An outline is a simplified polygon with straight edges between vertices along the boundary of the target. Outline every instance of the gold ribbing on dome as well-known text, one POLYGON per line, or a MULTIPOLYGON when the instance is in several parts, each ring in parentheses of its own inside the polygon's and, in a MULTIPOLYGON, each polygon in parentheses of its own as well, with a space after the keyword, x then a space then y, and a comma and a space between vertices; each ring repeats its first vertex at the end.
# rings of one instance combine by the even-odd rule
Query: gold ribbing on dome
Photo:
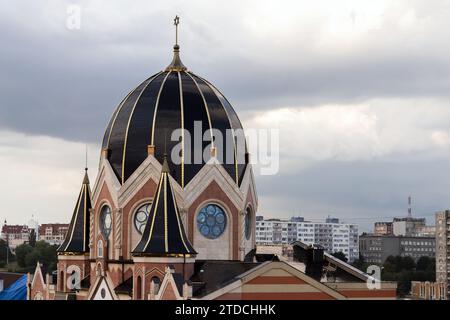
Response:
POLYGON ((187 69, 183 64, 181 61, 179 53, 178 37, 178 33, 179 17, 175 16, 174 20, 175 30, 175 44, 173 48, 174 49, 174 53, 172 61, 169 65, 165 70, 166 71, 186 71, 187 69))

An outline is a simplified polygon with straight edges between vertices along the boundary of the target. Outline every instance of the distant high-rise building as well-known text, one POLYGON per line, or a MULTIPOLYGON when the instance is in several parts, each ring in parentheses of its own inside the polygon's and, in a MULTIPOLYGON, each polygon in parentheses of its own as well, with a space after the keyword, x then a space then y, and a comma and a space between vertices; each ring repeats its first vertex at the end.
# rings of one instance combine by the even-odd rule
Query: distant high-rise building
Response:
POLYGON ((436 281, 445 284, 447 298, 450 296, 448 295, 449 289, 449 280, 450 273, 448 269, 449 265, 448 263, 448 259, 450 256, 450 249, 448 245, 448 237, 450 237, 449 224, 450 226, 450 210, 446 210, 441 212, 437 212, 435 216, 436 218, 436 233, 435 237, 436 241, 436 281))
POLYGON ((299 219, 301 217, 295 217, 294 219, 286 220, 274 219, 256 220, 256 244, 269 245, 289 244, 295 241, 300 241, 309 245, 317 244, 323 247, 328 253, 342 252, 346 255, 347 259, 351 262, 359 258, 359 244, 358 225, 352 224, 339 223, 339 219, 325 220, 335 222, 312 222, 299 219))

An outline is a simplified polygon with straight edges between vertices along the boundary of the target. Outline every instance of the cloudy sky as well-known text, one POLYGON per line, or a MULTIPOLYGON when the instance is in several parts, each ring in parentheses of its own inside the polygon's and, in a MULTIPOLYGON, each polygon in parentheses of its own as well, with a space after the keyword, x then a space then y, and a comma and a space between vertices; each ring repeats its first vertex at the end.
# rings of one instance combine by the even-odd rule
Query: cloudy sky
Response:
POLYGON ((41 222, 69 222, 83 175, 85 148, 88 144, 91 181, 95 178, 103 132, 115 107, 128 92, 148 76, 164 68, 170 61, 174 35, 172 21, 174 14, 181 15, 180 38, 183 62, 193 71, 214 83, 229 99, 240 116, 245 128, 280 128, 280 173, 274 176, 256 175, 260 204, 259 213, 268 217, 288 217, 294 214, 317 220, 332 214, 348 222, 359 223, 363 232, 375 221, 406 215, 408 194, 413 197, 413 213, 434 222, 433 212, 450 207, 450 0, 362 1, 233 1, 102 1, 0 0, 0 166, 3 170, 0 188, 0 218, 13 223, 25 223, 34 215, 41 222), (68 29, 69 7, 75 4, 81 8, 81 29, 68 29))

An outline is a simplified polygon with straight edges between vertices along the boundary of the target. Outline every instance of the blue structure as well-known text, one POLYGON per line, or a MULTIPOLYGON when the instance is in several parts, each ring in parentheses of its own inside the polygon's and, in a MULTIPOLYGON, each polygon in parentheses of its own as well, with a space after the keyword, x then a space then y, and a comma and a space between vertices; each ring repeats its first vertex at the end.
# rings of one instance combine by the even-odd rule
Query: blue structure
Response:
POLYGON ((21 277, 7 288, 1 292, 0 293, 0 300, 26 300, 27 296, 27 277, 28 276, 24 275, 21 277))

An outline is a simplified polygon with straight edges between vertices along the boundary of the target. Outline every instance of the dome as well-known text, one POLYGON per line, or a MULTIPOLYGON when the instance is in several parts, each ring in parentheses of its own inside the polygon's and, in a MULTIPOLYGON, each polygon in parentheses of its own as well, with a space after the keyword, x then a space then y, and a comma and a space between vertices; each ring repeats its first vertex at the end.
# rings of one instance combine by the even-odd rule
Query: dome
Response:
POLYGON ((243 128, 236 113, 231 105, 218 89, 205 79, 189 71, 181 62, 179 55, 179 45, 174 45, 174 58, 170 65, 164 70, 148 78, 131 91, 122 101, 113 114, 105 132, 102 145, 102 150, 106 151, 106 156, 119 180, 123 184, 143 162, 150 152, 162 164, 165 152, 170 155, 174 147, 178 145, 182 161, 173 161, 169 155, 170 175, 184 188, 208 161, 202 156, 200 161, 194 161, 194 151, 206 150, 212 141, 204 141, 194 144, 194 136, 199 133, 212 136, 214 151, 225 170, 236 183, 240 184, 247 162, 245 142, 243 148, 237 143, 236 130, 243 128), (178 141, 172 141, 171 135, 174 130, 182 128, 189 134, 184 134, 178 141), (220 144, 214 132, 221 132, 224 141, 220 144), (186 155, 191 154, 190 161, 186 155))

